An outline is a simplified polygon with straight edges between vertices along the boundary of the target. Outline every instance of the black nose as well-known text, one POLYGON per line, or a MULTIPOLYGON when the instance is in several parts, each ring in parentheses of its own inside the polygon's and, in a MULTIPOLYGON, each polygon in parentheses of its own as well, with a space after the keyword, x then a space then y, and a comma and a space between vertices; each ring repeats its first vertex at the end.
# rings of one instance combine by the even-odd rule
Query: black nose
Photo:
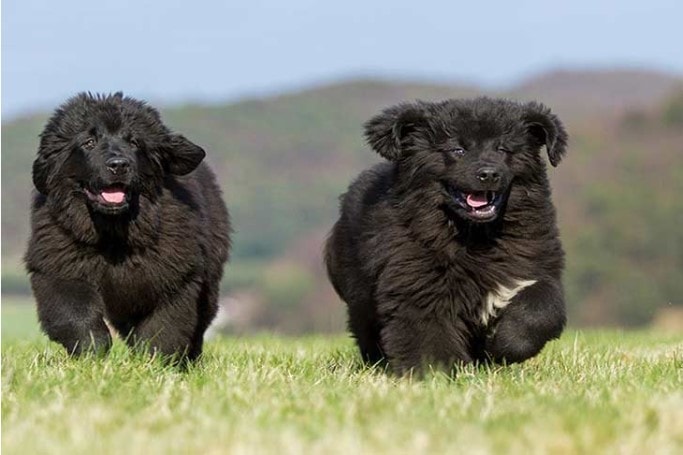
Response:
POLYGON ((129 161, 125 158, 119 157, 115 157, 107 160, 105 164, 108 169, 115 175, 124 174, 128 171, 129 165, 129 161))
POLYGON ((500 173, 497 168, 491 167, 483 167, 478 170, 476 175, 479 180, 484 183, 498 183, 500 180, 500 173))

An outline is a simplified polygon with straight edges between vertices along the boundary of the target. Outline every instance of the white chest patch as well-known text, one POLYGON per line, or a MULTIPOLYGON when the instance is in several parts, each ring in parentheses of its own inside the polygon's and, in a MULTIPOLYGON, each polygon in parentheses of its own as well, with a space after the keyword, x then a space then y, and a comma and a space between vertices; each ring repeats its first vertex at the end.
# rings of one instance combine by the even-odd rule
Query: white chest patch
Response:
POLYGON ((500 285, 496 290, 490 292, 485 298, 483 307, 480 316, 481 321, 485 326, 494 317, 500 309, 505 308, 516 295, 523 289, 536 283, 536 280, 517 280, 511 288, 500 285))

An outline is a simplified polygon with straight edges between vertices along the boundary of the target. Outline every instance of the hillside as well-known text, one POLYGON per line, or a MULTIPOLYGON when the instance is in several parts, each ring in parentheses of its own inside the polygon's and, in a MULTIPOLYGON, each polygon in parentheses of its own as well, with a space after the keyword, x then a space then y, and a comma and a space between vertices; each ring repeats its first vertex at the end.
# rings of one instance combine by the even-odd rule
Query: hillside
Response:
MULTIPOLYGON (((471 96, 482 92, 474 88, 359 80, 316 88, 268 99, 251 100, 229 105, 165 107, 161 112, 167 124, 205 147, 221 181, 237 229, 233 262, 227 275, 226 287, 245 303, 245 327, 262 326, 294 331, 339 329, 342 325, 341 309, 325 280, 320 267, 321 243, 337 212, 337 198, 358 171, 379 159, 363 145, 360 124, 379 109, 402 100, 471 96), (292 312, 309 316, 291 319, 292 312)), ((575 323, 604 323, 636 324, 648 321, 658 307, 671 303, 680 304, 683 241, 679 229, 683 207, 676 194, 682 194, 683 162, 680 152, 683 129, 662 120, 682 79, 668 75, 630 71, 622 72, 566 72, 544 75, 523 83, 505 93, 487 93, 544 101, 563 117, 572 136, 568 159, 551 174, 563 235, 568 252, 568 294, 575 323)), ((2 124, 2 231, 3 293, 26 285, 18 262, 27 237, 31 164, 45 116, 37 116, 2 124)))
POLYGON ((593 109, 601 111, 635 108, 651 105, 653 101, 664 98, 683 83, 679 77, 642 70, 628 70, 593 71, 583 72, 560 70, 539 75, 524 82, 511 91, 525 98, 540 98, 550 105, 558 105, 567 110, 571 109, 583 114, 593 109))

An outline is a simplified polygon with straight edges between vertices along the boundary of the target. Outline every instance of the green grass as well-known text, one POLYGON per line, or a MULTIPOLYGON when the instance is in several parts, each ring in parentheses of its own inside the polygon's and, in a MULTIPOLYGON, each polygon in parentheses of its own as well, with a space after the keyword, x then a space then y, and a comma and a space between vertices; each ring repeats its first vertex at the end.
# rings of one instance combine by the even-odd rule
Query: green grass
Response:
POLYGON ((521 365, 488 369, 465 368, 455 379, 435 372, 423 380, 399 379, 360 366, 353 343, 345 336, 290 338, 263 335, 243 338, 221 338, 208 342, 204 360, 184 374, 145 356, 131 354, 119 341, 107 358, 72 360, 57 346, 40 337, 5 337, 6 312, 3 304, 2 383, 2 451, 7 454, 40 453, 98 454, 117 453, 371 453, 681 453, 683 446, 683 336, 638 332, 596 331, 567 333, 561 340, 550 344, 539 357, 521 365))

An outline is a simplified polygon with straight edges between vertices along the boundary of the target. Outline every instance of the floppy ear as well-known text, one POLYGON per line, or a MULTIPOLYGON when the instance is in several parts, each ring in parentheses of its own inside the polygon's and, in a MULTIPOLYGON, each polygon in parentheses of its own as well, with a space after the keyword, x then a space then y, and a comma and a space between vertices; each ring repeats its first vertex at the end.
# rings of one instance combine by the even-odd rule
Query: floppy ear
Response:
POLYGON ((166 166, 169 172, 176 175, 186 175, 195 169, 205 157, 205 153, 203 149, 190 141, 180 134, 171 134, 166 146, 167 152, 166 166))
POLYGON ((524 122, 529 133, 538 146, 545 145, 551 165, 557 166, 566 152, 568 135, 562 123, 556 115, 552 114, 549 108, 539 103, 531 102, 526 107, 526 112, 524 115, 524 122))
POLYGON ((48 193, 48 180, 54 164, 42 154, 39 154, 37 158, 34 160, 32 170, 32 177, 34 185, 39 192, 45 195, 48 193))
POLYGON ((59 156, 63 149, 63 145, 58 137, 54 132, 54 118, 48 124, 40 135, 40 142, 36 158, 33 163, 32 170, 32 177, 34 185, 39 192, 45 195, 48 194, 51 181, 59 165, 59 156))
POLYGON ((378 154, 391 161, 397 160, 401 157, 404 147, 419 128, 428 125, 424 109, 416 104, 400 104, 385 110, 380 114, 372 118, 364 124, 365 136, 368 143, 378 154))

